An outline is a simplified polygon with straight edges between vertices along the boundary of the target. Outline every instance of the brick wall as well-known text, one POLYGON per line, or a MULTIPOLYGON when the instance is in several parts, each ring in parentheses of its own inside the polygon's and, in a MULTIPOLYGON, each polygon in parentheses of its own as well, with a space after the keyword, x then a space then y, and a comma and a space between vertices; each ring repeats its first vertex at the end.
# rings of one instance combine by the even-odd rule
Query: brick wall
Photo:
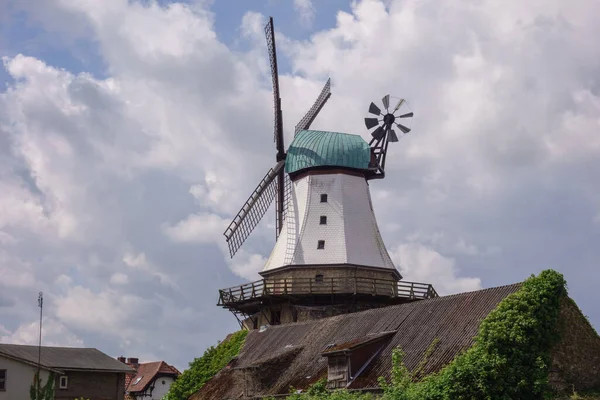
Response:
POLYGON ((67 371, 66 375, 68 378, 68 389, 59 389, 60 376, 56 376, 55 388, 56 400, 73 400, 79 397, 91 400, 124 400, 124 373, 78 372, 67 371))

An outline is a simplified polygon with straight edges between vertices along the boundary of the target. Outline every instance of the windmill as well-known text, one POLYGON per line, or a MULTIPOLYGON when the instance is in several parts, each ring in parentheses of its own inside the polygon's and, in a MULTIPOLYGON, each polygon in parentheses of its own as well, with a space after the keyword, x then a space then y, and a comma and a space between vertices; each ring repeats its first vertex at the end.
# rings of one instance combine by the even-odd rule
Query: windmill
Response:
MULTIPOLYGON (((273 19, 271 16, 265 28, 268 51, 271 69, 274 104, 274 139, 276 150, 276 163, 266 174, 224 232, 231 256, 232 258, 258 224, 265 214, 273 201, 276 197, 276 239, 281 231, 286 213, 287 200, 290 190, 290 182, 284 171, 286 155, 284 142, 283 121, 279 83, 275 37, 273 19)), ((316 101, 306 114, 295 127, 295 136, 300 131, 308 129, 331 95, 330 88, 330 80, 328 79, 316 101)))
POLYGON ((219 305, 231 310, 242 326, 253 329, 263 325, 272 325, 349 312, 438 296, 431 285, 403 281, 384 245, 373 210, 368 180, 384 178, 386 156, 389 142, 398 142, 397 128, 403 134, 410 132, 409 121, 413 115, 404 99, 393 98, 389 95, 383 96, 383 110, 371 102, 369 111, 372 116, 365 119, 366 129, 374 129, 369 144, 359 135, 308 129, 330 96, 330 83, 329 79, 312 107, 296 126, 293 139, 287 149, 284 144, 283 125, 273 22, 271 17, 265 29, 272 72, 274 104, 274 139, 276 150, 275 165, 268 171, 224 233, 232 258, 263 217, 274 199, 276 203, 276 243, 261 272, 262 280, 219 291, 219 305), (394 109, 389 108, 391 99, 395 102, 394 109))

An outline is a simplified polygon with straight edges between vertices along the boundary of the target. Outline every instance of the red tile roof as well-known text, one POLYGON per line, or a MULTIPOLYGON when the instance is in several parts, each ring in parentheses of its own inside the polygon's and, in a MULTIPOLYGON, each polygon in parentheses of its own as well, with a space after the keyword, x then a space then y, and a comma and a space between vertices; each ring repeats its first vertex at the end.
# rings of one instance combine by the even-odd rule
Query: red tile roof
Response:
POLYGON ((126 376, 125 387, 125 392, 134 393, 143 392, 156 377, 160 375, 164 376, 164 375, 176 377, 181 374, 176 368, 163 361, 156 361, 158 362, 140 363, 135 374, 130 374, 126 376))

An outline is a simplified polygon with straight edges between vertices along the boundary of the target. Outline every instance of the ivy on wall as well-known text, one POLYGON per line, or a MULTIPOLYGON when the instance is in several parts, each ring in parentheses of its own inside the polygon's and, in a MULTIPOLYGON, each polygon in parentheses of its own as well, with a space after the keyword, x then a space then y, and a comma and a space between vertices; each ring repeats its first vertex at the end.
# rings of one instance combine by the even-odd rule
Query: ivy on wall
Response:
POLYGON ((202 357, 196 358, 189 364, 189 368, 182 373, 170 387, 168 392, 161 400, 187 400, 187 398, 197 391, 211 378, 215 375, 231 361, 239 352, 243 345, 248 332, 247 330, 241 330, 231 335, 227 339, 216 346, 212 346, 205 351, 202 357))
POLYGON ((39 371, 36 371, 34 375, 33 381, 30 387, 30 400, 54 400, 55 396, 54 397, 55 373, 50 370, 46 384, 42 385, 42 380, 39 376, 39 371))

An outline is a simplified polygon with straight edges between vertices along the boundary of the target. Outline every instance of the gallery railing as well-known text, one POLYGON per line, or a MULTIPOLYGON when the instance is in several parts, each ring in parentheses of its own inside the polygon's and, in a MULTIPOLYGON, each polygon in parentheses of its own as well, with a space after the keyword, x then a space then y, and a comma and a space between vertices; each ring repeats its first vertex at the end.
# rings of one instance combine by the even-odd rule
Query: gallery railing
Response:
POLYGON ((426 299, 439 297, 432 285, 422 283, 386 280, 371 278, 348 278, 334 277, 332 278, 291 278, 265 279, 225 289, 219 290, 219 305, 224 306, 231 304, 267 296, 305 295, 354 294, 380 296, 386 296, 394 298, 419 299, 426 299))

